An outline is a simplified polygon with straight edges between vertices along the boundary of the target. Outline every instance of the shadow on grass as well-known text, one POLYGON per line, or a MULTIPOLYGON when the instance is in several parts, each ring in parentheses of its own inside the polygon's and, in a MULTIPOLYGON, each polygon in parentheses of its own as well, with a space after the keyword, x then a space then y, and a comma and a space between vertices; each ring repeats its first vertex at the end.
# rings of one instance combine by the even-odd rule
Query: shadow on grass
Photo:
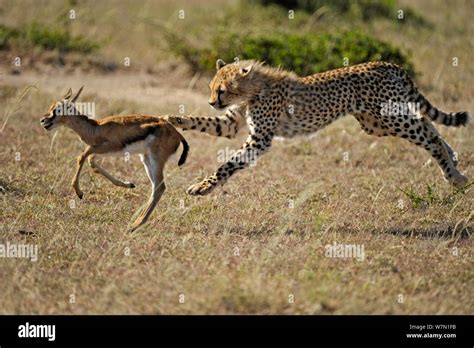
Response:
MULTIPOLYGON (((416 227, 402 227, 376 228, 371 230, 378 235, 388 234, 400 237, 428 239, 441 239, 445 240, 456 239, 468 239, 474 233, 474 228, 470 226, 450 224, 452 225, 432 226, 426 228, 416 227)), ((273 229, 259 228, 243 229, 236 227, 230 229, 229 234, 256 238, 260 238, 263 236, 271 236, 280 233, 302 237, 309 235, 315 236, 318 235, 323 237, 325 233, 316 233, 312 228, 300 230, 287 228, 280 229, 277 231, 273 229)), ((338 230, 342 236, 357 235, 363 233, 365 233, 359 229, 349 228, 346 228, 338 230)))
POLYGON ((446 239, 459 238, 464 239, 468 238, 472 235, 473 231, 473 227, 465 226, 447 225, 445 226, 434 227, 424 228, 399 228, 395 227, 384 230, 383 232, 397 236, 409 237, 411 238, 434 239, 446 239))
POLYGON ((21 189, 16 187, 11 184, 4 181, 5 180, 0 179, 0 194, 7 194, 24 195, 24 191, 21 189))

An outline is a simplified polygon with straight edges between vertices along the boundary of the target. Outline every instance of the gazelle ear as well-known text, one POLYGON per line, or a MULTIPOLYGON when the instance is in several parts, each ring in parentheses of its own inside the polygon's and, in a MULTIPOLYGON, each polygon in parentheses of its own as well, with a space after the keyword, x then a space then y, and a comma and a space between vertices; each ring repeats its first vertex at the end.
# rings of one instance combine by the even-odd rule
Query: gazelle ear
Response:
POLYGON ((221 59, 218 59, 216 62, 216 69, 219 70, 224 66, 226 65, 225 61, 221 59))
POLYGON ((71 100, 72 103, 75 102, 81 93, 84 87, 85 86, 81 86, 81 87, 74 97, 71 100))
POLYGON ((66 100, 70 99, 72 95, 72 91, 70 87, 66 92, 64 96, 63 97, 64 100, 66 100))
POLYGON ((250 65, 246 67, 240 69, 240 71, 239 71, 242 76, 246 76, 249 75, 249 74, 252 70, 252 65, 250 65))

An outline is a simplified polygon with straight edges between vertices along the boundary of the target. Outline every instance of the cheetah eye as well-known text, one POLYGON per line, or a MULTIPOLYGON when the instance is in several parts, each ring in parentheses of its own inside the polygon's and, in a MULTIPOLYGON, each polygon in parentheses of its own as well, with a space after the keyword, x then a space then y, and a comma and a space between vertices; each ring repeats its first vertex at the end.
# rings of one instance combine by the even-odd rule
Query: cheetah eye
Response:
POLYGON ((226 91, 221 88, 218 89, 218 94, 220 95, 224 93, 226 93, 224 92, 226 91))

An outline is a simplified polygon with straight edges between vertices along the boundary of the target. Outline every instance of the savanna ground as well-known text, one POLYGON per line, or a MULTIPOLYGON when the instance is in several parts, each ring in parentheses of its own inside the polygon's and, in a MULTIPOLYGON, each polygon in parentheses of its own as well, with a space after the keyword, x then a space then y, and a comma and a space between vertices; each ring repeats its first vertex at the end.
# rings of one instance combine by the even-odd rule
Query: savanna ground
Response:
MULTIPOLYGON (((58 64, 58 52, 16 47, 1 52, 0 91, 1 110, 0 129, 0 243, 38 244, 39 261, 10 258, 0 258, 0 314, 122 314, 126 313, 169 314, 203 313, 324 314, 472 314, 474 310, 473 238, 473 188, 455 192, 443 179, 440 170, 425 152, 402 140, 367 136, 350 115, 311 137, 275 142, 271 151, 259 160, 256 167, 241 172, 209 196, 197 198, 185 195, 186 188, 212 172, 218 164, 219 154, 239 147, 246 135, 243 130, 236 140, 221 139, 190 132, 184 133, 192 148, 186 166, 177 168, 177 155, 169 161, 166 174, 167 190, 147 226, 134 234, 125 231, 133 215, 149 196, 149 183, 138 157, 106 159, 103 167, 138 186, 132 190, 115 187, 85 166, 81 182, 85 195, 83 201, 75 197, 70 186, 76 158, 84 146, 72 131, 63 129, 49 134, 38 123, 52 101, 70 87, 86 86, 81 101, 96 102, 96 115, 139 113, 163 114, 176 113, 183 104, 187 113, 213 115, 207 104, 209 74, 191 74, 183 63, 167 55, 158 29, 140 19, 149 15, 171 23, 178 30, 205 35, 212 30, 211 22, 227 11, 235 11, 236 2, 137 2, 89 1, 65 4, 61 1, 8 1, 0 3, 0 22, 18 26, 35 19, 46 24, 75 6, 79 14, 71 25, 72 32, 99 39, 100 51, 87 56, 70 54, 58 64), (365 259, 325 257, 325 246, 333 243, 363 245, 365 259), (189 18, 180 22, 175 17, 179 9, 185 7, 189 18), (19 54, 24 60, 18 68, 12 62, 19 54), (123 57, 131 57, 131 67, 123 67, 123 57), (108 71, 106 62, 117 66, 108 71)), ((433 104, 448 111, 474 110, 472 1, 403 1, 436 25, 433 30, 394 26, 387 20, 366 24, 374 35, 411 50, 420 88, 433 104), (458 57, 459 66, 453 66, 452 57, 458 57)), ((473 123, 462 129, 436 127, 459 154, 461 172, 474 178, 473 123)), ((314 31, 333 24, 313 20, 314 31)), ((245 20, 251 24, 259 21, 250 12, 245 20)))

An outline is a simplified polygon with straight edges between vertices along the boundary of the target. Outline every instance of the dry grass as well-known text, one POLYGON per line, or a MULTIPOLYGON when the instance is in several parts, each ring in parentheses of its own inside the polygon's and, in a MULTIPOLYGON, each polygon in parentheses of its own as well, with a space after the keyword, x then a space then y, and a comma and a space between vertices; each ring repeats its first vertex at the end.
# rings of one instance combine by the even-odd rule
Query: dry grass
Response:
MULTIPOLYGON (((1 259, 0 312, 25 314, 88 313, 323 313, 345 314, 376 313, 442 314, 474 312, 473 286, 473 189, 454 193, 426 153, 404 141, 392 138, 380 139, 366 135, 351 117, 338 121, 312 138, 277 142, 270 153, 261 158, 256 167, 237 174, 223 187, 208 197, 197 198, 185 196, 184 189, 215 169, 219 150, 237 148, 245 137, 243 133, 235 140, 213 138, 200 134, 184 133, 192 147, 188 164, 179 170, 176 165, 177 157, 169 163, 166 177, 168 189, 146 228, 134 234, 126 233, 126 226, 148 194, 149 184, 138 158, 105 160, 104 166, 120 177, 134 182, 138 187, 130 190, 115 187, 87 169, 82 176, 83 200, 75 198, 69 186, 76 157, 84 146, 70 130, 60 130, 54 136, 39 127, 39 119, 57 93, 69 86, 86 85, 85 100, 96 101, 99 115, 127 111, 163 113, 175 112, 181 102, 196 113, 207 114, 205 89, 190 90, 172 71, 134 82, 134 75, 119 71, 112 75, 41 76, 26 72, 19 76, 5 75, 1 85, 0 102, 3 107, 0 128, 5 121, 8 109, 12 111, 0 138, 0 243, 31 243, 39 245, 39 260, 1 259), (363 261, 325 257, 325 245, 334 243, 364 245, 366 257, 363 261), (38 85, 19 102, 15 100, 29 83, 38 85), (414 193, 426 200, 418 206, 402 191, 414 193), (75 303, 70 303, 70 294, 75 294, 75 303), (427 194, 428 184, 434 193, 427 194), (24 236, 19 230, 33 233, 24 236)), ((440 63, 435 54, 443 49, 442 38, 454 36, 447 21, 439 21, 433 48, 424 42, 414 42, 414 34, 406 33, 410 45, 426 47, 413 53, 417 68, 423 71, 421 84, 434 87, 426 93, 435 104, 448 110, 472 109, 472 68, 465 62, 455 72, 446 68, 434 86, 429 71, 440 63), (453 76, 460 76, 455 94, 452 83, 453 76)), ((461 129, 438 128, 460 156, 460 168, 470 177, 474 177, 473 124, 461 129)), ((472 28, 466 16, 460 16, 466 30, 450 42, 464 58, 473 54, 467 39, 472 28)), ((431 19, 449 10, 452 16, 462 12, 461 5, 444 7, 442 0, 436 10, 426 8, 431 19)))

